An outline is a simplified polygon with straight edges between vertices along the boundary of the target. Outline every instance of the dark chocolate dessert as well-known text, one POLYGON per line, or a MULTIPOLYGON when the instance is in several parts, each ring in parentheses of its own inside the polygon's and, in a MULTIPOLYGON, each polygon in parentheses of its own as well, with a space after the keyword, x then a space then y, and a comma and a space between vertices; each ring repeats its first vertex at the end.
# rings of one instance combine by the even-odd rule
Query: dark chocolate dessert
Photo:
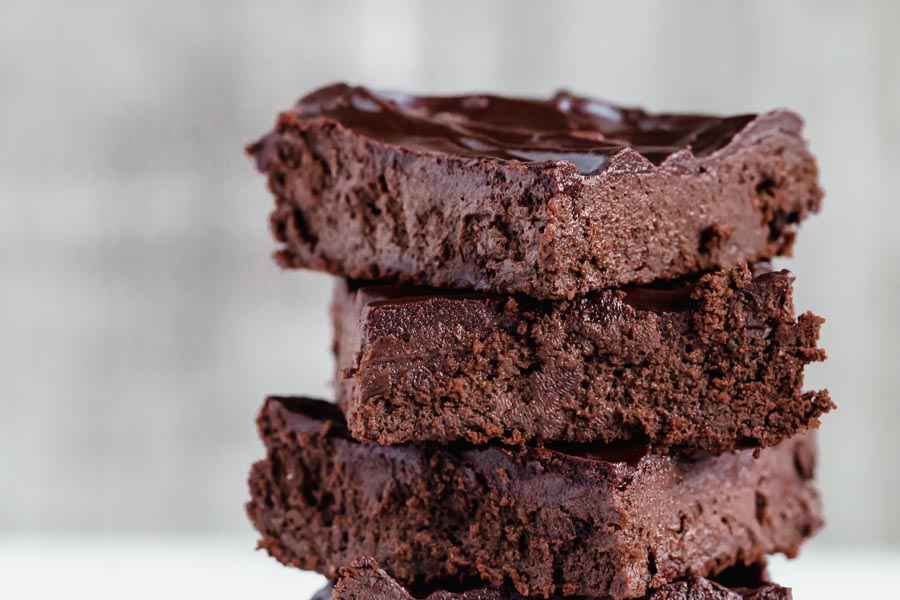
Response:
MULTIPOLYGON (((463 590, 453 591, 439 589, 431 591, 416 590, 415 593, 405 588, 379 567, 376 561, 369 557, 360 557, 349 567, 341 567, 338 582, 333 586, 327 586, 314 596, 314 600, 529 600, 509 586, 474 586, 463 590)), ((753 568, 737 574, 737 582, 732 574, 726 574, 722 583, 718 577, 715 581, 697 576, 692 576, 680 581, 666 584, 648 594, 643 600, 791 600, 792 596, 790 590, 768 582, 758 574, 764 568, 753 568)), ((597 597, 584 597, 579 600, 605 600, 597 597)), ((550 600, 564 600, 563 596, 553 595, 550 600)))
POLYGON ((335 405, 299 398, 269 398, 260 413, 259 427, 268 455, 251 469, 249 515, 262 537, 259 545, 280 561, 336 578, 339 568, 360 555, 372 556, 404 586, 482 580, 495 587, 508 582, 523 596, 609 596, 613 599, 636 598, 687 575, 714 576, 734 564, 752 564, 777 551, 794 556, 802 541, 821 526, 819 496, 812 482, 817 450, 813 438, 799 435, 774 447, 718 455, 679 456, 652 454, 643 446, 532 447, 407 445, 384 446, 353 441, 335 405))
POLYGON ((825 358, 816 344, 821 319, 807 312, 795 319, 791 294, 792 275, 758 264, 755 275, 743 264, 728 272, 717 272, 664 288, 640 287, 602 292, 568 301, 537 301, 521 296, 447 292, 399 285, 357 286, 339 281, 333 306, 338 397, 353 435, 359 439, 389 444, 416 441, 483 443, 495 439, 514 444, 536 441, 611 442, 636 438, 649 440, 655 450, 681 449, 721 452, 739 447, 770 446, 818 424, 818 417, 833 406, 826 392, 802 392, 804 365, 825 358))
POLYGON ((272 230, 281 247, 276 258, 283 267, 320 269, 346 277, 364 279, 395 278, 423 285, 528 294, 538 298, 567 298, 604 288, 667 279, 789 253, 798 222, 819 208, 821 197, 816 164, 801 136, 802 119, 787 110, 731 117, 648 113, 562 92, 544 101, 484 95, 449 97, 418 97, 338 84, 315 91, 279 117, 273 131, 247 149, 267 178, 277 205, 271 217, 272 230))

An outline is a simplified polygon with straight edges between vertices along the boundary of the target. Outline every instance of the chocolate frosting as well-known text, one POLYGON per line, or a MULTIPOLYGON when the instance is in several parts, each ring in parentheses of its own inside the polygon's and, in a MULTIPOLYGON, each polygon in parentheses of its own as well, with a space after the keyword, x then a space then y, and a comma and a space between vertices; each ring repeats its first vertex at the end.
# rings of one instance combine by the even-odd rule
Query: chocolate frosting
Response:
POLYGON ((569 161, 583 175, 600 173, 615 154, 627 148, 633 149, 657 166, 676 151, 687 150, 698 156, 711 154, 724 146, 757 116, 750 114, 728 117, 688 114, 650 114, 641 109, 623 107, 561 91, 548 100, 514 98, 491 95, 447 96, 418 96, 336 84, 316 91, 301 99, 295 109, 302 118, 325 117, 361 134, 380 141, 422 150, 476 157, 489 157, 527 163, 569 161))

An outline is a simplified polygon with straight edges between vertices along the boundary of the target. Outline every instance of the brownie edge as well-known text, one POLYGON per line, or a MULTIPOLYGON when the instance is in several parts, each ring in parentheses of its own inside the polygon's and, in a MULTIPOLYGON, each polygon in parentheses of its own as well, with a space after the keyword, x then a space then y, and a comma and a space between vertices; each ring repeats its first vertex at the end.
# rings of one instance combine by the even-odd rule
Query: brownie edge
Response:
MULTIPOLYGON (((339 571, 339 577, 336 583, 325 587, 314 596, 312 600, 529 600, 507 585, 491 587, 477 585, 462 591, 437 590, 426 592, 419 590, 411 591, 405 588, 379 567, 376 561, 370 557, 357 557, 349 567, 342 567, 339 571)), ((726 585, 698 576, 689 577, 685 580, 667 584, 649 593, 643 600, 792 600, 791 590, 763 580, 755 573, 749 576, 742 574, 738 583, 730 582, 726 585)), ((603 600, 595 597, 585 597, 581 600, 603 600)), ((553 596, 551 600, 563 600, 563 596, 553 596)))

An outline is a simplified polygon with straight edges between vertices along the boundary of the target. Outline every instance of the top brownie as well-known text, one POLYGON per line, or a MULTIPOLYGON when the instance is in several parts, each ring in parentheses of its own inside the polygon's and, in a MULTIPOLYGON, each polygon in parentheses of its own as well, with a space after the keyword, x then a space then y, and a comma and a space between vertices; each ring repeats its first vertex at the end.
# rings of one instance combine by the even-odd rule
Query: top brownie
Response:
POLYGON ((283 267, 317 269, 356 279, 394 279, 436 287, 454 287, 510 293, 521 292, 540 298, 567 298, 599 289, 671 278, 789 253, 798 222, 819 208, 821 197, 816 164, 801 136, 802 120, 786 110, 729 117, 682 114, 652 114, 562 92, 545 101, 491 96, 418 97, 338 84, 315 91, 279 117, 273 131, 248 147, 277 201, 270 225, 280 245, 275 257, 283 267))

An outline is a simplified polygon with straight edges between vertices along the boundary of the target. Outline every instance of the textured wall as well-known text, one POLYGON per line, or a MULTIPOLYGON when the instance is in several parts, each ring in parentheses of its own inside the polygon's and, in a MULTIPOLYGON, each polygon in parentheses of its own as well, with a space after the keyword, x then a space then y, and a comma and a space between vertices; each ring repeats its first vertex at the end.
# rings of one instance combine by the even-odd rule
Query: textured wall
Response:
POLYGON ((318 274, 279 273, 267 258, 272 246, 264 226, 270 200, 240 147, 270 126, 277 111, 314 86, 340 79, 421 91, 491 90, 543 94, 562 86, 624 102, 667 108, 737 112, 787 106, 804 113, 828 194, 824 213, 806 224, 796 250, 798 308, 811 308, 829 318, 823 337, 831 361, 810 370, 809 385, 830 387, 841 408, 824 420, 821 476, 831 526, 822 536, 834 540, 899 540, 900 448, 893 437, 900 412, 898 359, 900 271, 900 209, 893 177, 900 162, 900 2, 705 2, 312 2, 214 2, 58 2, 0 2, 0 481, 0 530, 202 531, 247 529, 241 510, 246 468, 261 453, 251 418, 266 392, 328 393, 330 333, 326 313, 330 281, 318 274))

